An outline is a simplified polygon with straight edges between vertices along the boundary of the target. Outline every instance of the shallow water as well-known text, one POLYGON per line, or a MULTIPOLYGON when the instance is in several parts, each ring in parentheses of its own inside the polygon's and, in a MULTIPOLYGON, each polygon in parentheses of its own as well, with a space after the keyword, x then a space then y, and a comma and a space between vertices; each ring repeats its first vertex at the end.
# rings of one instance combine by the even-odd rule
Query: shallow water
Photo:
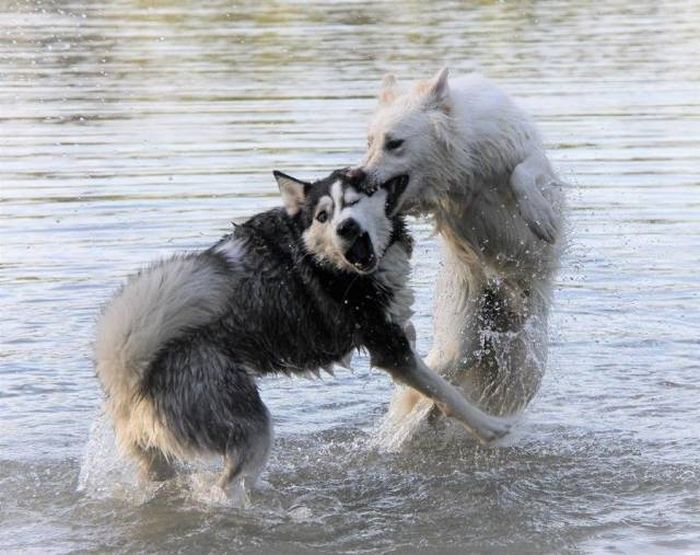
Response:
MULTIPOLYGON (((0 182, 1 190, 0 551, 66 552, 74 550, 244 552, 563 552, 700 551, 700 276, 700 4, 682 1, 629 3, 481 2, 468 9, 457 3, 287 2, 104 1, 1 2, 0 7, 0 182), (181 478, 154 491, 135 488, 131 472, 110 448, 108 429, 99 420, 100 393, 91 368, 90 347, 96 311, 125 276, 153 257, 210 244, 227 229, 229 221, 278 204, 271 168, 309 177, 359 161, 380 75, 388 69, 407 77, 423 77, 444 63, 456 74, 477 69, 500 81, 539 120, 555 164, 570 183, 571 244, 557 290, 548 373, 540 393, 513 434, 501 447, 484 450, 451 431, 428 434, 400 453, 385 453, 371 442, 393 388, 387 377, 356 356, 356 372, 341 371, 324 381, 272 379, 263 382, 264 397, 274 415, 277 440, 261 485, 245 510, 217 504, 205 495, 211 468, 185 469, 181 478)), ((420 243, 415 255, 416 321, 422 353, 430 346, 431 289, 437 266, 436 245, 425 220, 411 222, 420 243)))

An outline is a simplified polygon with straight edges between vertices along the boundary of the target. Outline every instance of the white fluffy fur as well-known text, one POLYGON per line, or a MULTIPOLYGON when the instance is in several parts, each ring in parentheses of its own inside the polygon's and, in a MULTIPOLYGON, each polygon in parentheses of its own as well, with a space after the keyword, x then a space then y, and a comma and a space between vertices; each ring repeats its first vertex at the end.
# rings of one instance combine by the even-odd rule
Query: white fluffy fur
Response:
MULTIPOLYGON (((151 266, 135 276, 116 295, 98 321, 95 348, 96 371, 107 393, 106 408, 112 416, 119 445, 125 450, 137 446, 143 450, 156 446, 174 456, 183 457, 166 427, 161 425, 149 400, 136 396, 143 373, 159 348, 189 328, 203 325, 220 314, 228 293, 226 280, 194 257, 181 256, 151 266)), ((229 245, 229 252, 240 252, 239 245, 229 245)))
MULTIPOLYGON (((416 83, 407 93, 399 93, 395 77, 385 77, 377 110, 369 129, 368 150, 362 167, 377 184, 404 173, 411 177, 401 201, 404 209, 433 215, 442 240, 443 258, 435 294, 434 343, 426 361, 429 366, 463 386, 464 393, 488 409, 501 415, 521 410, 537 391, 546 360, 547 324, 551 283, 557 267, 562 243, 563 192, 546 157, 536 126, 502 91, 477 74, 449 82, 446 68, 430 80, 416 83), (483 292, 487 286, 498 291, 513 319, 513 331, 496 334, 481 327, 478 316, 484 302, 483 292), (481 350, 487 345, 496 350, 497 372, 480 366, 481 350), (388 140, 402 140, 404 144, 393 150, 386 148, 388 140)), ((394 401, 387 426, 396 430, 412 411, 427 413, 416 395, 404 390, 394 401)))

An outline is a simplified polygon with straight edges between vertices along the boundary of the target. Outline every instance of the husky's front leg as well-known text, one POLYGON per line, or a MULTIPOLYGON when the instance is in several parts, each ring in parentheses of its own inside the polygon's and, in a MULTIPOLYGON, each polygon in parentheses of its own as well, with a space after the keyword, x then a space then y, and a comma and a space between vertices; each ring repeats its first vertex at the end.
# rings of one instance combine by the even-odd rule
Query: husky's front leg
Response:
POLYGON ((371 333, 366 339, 366 344, 370 352, 372 365, 384 369, 390 373, 394 379, 416 390, 436 403, 445 414, 458 420, 483 443, 489 443, 507 434, 510 429, 510 423, 504 419, 488 415, 467 401, 456 388, 428 367, 412 349, 407 338, 397 325, 389 324, 389 333, 371 333))
POLYGON ((511 425, 508 421, 502 418, 489 415, 467 401, 455 387, 424 364, 420 357, 414 354, 412 360, 393 375, 398 379, 432 399, 446 416, 455 418, 460 422, 483 443, 488 443, 504 436, 510 431, 511 425))

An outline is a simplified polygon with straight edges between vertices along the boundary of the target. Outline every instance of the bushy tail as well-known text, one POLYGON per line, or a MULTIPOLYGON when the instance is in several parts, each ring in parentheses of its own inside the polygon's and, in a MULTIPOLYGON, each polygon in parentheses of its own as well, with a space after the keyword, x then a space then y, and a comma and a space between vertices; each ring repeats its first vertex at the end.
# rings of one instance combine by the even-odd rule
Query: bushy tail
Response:
POLYGON ((229 291, 229 287, 225 269, 207 256, 193 254, 179 256, 156 263, 130 278, 107 306, 98 321, 95 348, 96 372, 107 394, 117 403, 126 402, 137 392, 153 358, 162 347, 188 330, 205 324, 221 314, 224 309, 229 291))

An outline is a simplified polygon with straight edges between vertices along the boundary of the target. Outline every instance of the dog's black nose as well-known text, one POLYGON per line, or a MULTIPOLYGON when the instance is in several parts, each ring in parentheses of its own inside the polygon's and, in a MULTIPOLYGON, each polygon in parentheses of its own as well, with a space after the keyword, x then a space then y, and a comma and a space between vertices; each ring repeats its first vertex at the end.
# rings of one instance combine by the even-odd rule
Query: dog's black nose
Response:
POLYGON ((356 167, 358 168, 351 168, 346 172, 346 176, 350 184, 354 185, 358 185, 362 183, 366 178, 366 174, 362 168, 356 167))
POLYGON ((337 232, 339 236, 347 240, 351 241, 355 239, 360 235, 362 230, 356 220, 349 218, 339 224, 337 228, 337 232))

